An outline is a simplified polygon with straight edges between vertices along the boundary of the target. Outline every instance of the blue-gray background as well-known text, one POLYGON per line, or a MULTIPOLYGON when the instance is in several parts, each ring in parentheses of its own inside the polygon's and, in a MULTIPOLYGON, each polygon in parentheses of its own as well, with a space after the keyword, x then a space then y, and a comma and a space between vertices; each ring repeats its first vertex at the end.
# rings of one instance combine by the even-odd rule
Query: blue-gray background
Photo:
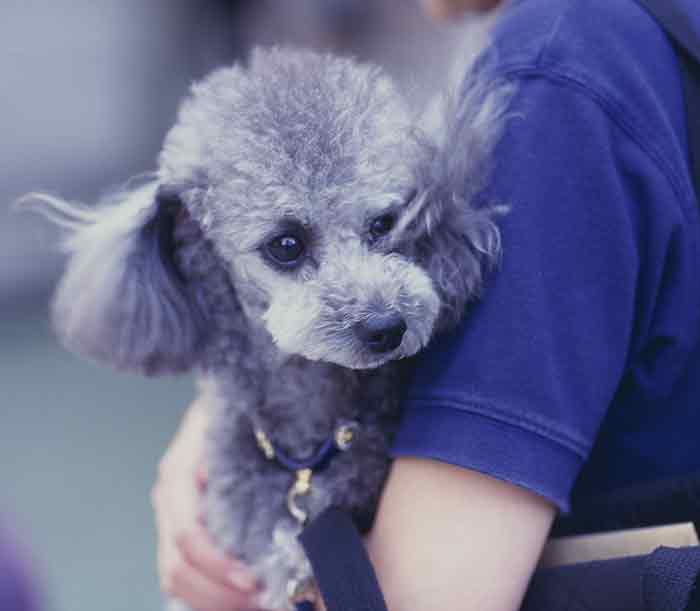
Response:
POLYGON ((444 58, 449 38, 422 19, 416 0, 293 0, 230 2, 207 0, 2 0, 0 14, 0 515, 8 519, 31 548, 47 611, 158 609, 160 604, 154 558, 155 540, 149 497, 157 462, 193 392, 190 378, 150 380, 119 374, 69 355, 54 341, 47 318, 48 297, 62 265, 54 230, 36 217, 11 213, 10 202, 30 190, 45 190, 72 199, 93 203, 104 190, 152 168, 163 137, 190 82, 215 66, 243 57, 252 43, 288 42, 349 52, 384 63, 417 97, 424 96, 439 76, 426 57, 444 58))

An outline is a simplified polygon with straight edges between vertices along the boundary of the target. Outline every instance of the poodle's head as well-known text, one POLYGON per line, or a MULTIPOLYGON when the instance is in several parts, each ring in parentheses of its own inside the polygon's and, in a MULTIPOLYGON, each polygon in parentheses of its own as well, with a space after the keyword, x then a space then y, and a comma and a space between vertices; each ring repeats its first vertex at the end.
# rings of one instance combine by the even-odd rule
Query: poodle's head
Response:
POLYGON ((483 182, 485 154, 493 141, 499 104, 482 94, 478 108, 492 107, 488 115, 470 110, 454 123, 449 152, 418 131, 391 82, 378 68, 327 55, 276 49, 255 51, 248 66, 218 70, 193 88, 165 142, 156 181, 127 194, 114 205, 77 213, 54 201, 77 227, 68 244, 73 255, 55 301, 56 322, 69 347, 124 367, 155 373, 182 370, 195 363, 208 329, 207 311, 173 261, 173 231, 182 213, 196 223, 228 275, 248 324, 268 334, 282 352, 353 368, 371 368, 413 354, 426 345, 435 330, 456 321, 480 285, 483 268, 498 250, 497 232, 486 212, 475 210, 469 200, 483 182))

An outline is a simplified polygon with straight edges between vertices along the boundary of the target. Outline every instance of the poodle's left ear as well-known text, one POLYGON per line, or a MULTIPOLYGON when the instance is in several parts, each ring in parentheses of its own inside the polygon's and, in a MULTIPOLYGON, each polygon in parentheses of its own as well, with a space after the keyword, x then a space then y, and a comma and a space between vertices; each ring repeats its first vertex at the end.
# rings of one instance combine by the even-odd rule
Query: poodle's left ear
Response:
POLYGON ((477 202, 489 183, 493 163, 492 156, 508 119, 508 108, 515 92, 514 86, 509 82, 489 79, 487 73, 475 70, 467 75, 458 94, 445 100, 443 108, 444 121, 425 143, 426 161, 418 166, 417 175, 418 194, 412 221, 416 256, 430 276, 441 299, 442 307, 437 324, 437 330, 453 327, 463 316, 468 302, 479 296, 486 274, 499 260, 501 248, 500 233, 494 218, 507 210, 496 202, 477 202))
POLYGON ((65 243, 69 257, 66 270, 58 286, 53 303, 53 319, 56 330, 68 348, 80 354, 124 369, 152 375, 181 372, 195 365, 203 336, 203 316, 192 293, 177 270, 173 258, 176 215, 182 208, 179 198, 171 191, 150 183, 112 198, 107 204, 91 209, 73 204, 48 196, 32 196, 42 203, 47 216, 70 231, 65 243))

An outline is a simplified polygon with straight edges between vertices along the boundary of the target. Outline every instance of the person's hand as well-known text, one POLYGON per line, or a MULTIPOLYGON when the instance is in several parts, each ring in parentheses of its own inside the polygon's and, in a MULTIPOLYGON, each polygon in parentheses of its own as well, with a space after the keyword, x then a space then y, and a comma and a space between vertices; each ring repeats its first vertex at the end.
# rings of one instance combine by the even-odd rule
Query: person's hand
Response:
POLYGON ((177 433, 160 462, 157 480, 151 494, 158 535, 158 566, 162 590, 169 596, 179 599, 198 611, 241 611, 255 608, 256 582, 250 571, 238 561, 219 552, 202 524, 199 508, 201 495, 206 484, 206 469, 202 459, 207 417, 204 407, 196 403, 189 408, 177 433))

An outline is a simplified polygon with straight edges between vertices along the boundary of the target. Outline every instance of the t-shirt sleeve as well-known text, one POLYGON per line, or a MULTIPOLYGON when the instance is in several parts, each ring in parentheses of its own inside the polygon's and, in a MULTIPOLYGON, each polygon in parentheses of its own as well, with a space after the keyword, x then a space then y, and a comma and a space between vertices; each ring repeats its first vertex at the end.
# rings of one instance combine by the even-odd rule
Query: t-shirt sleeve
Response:
POLYGON ((642 203, 650 198, 675 198, 672 189, 647 153, 590 94, 565 83, 538 76, 523 79, 512 105, 512 115, 495 155, 495 171, 485 199, 508 205, 510 210, 500 221, 504 254, 498 270, 492 273, 482 299, 471 307, 460 329, 436 340, 419 358, 405 399, 403 420, 393 448, 393 455, 431 458, 477 470, 533 490, 566 511, 573 483, 589 453, 599 427, 623 374, 639 310, 649 305, 636 303, 644 238, 653 225, 642 203))

